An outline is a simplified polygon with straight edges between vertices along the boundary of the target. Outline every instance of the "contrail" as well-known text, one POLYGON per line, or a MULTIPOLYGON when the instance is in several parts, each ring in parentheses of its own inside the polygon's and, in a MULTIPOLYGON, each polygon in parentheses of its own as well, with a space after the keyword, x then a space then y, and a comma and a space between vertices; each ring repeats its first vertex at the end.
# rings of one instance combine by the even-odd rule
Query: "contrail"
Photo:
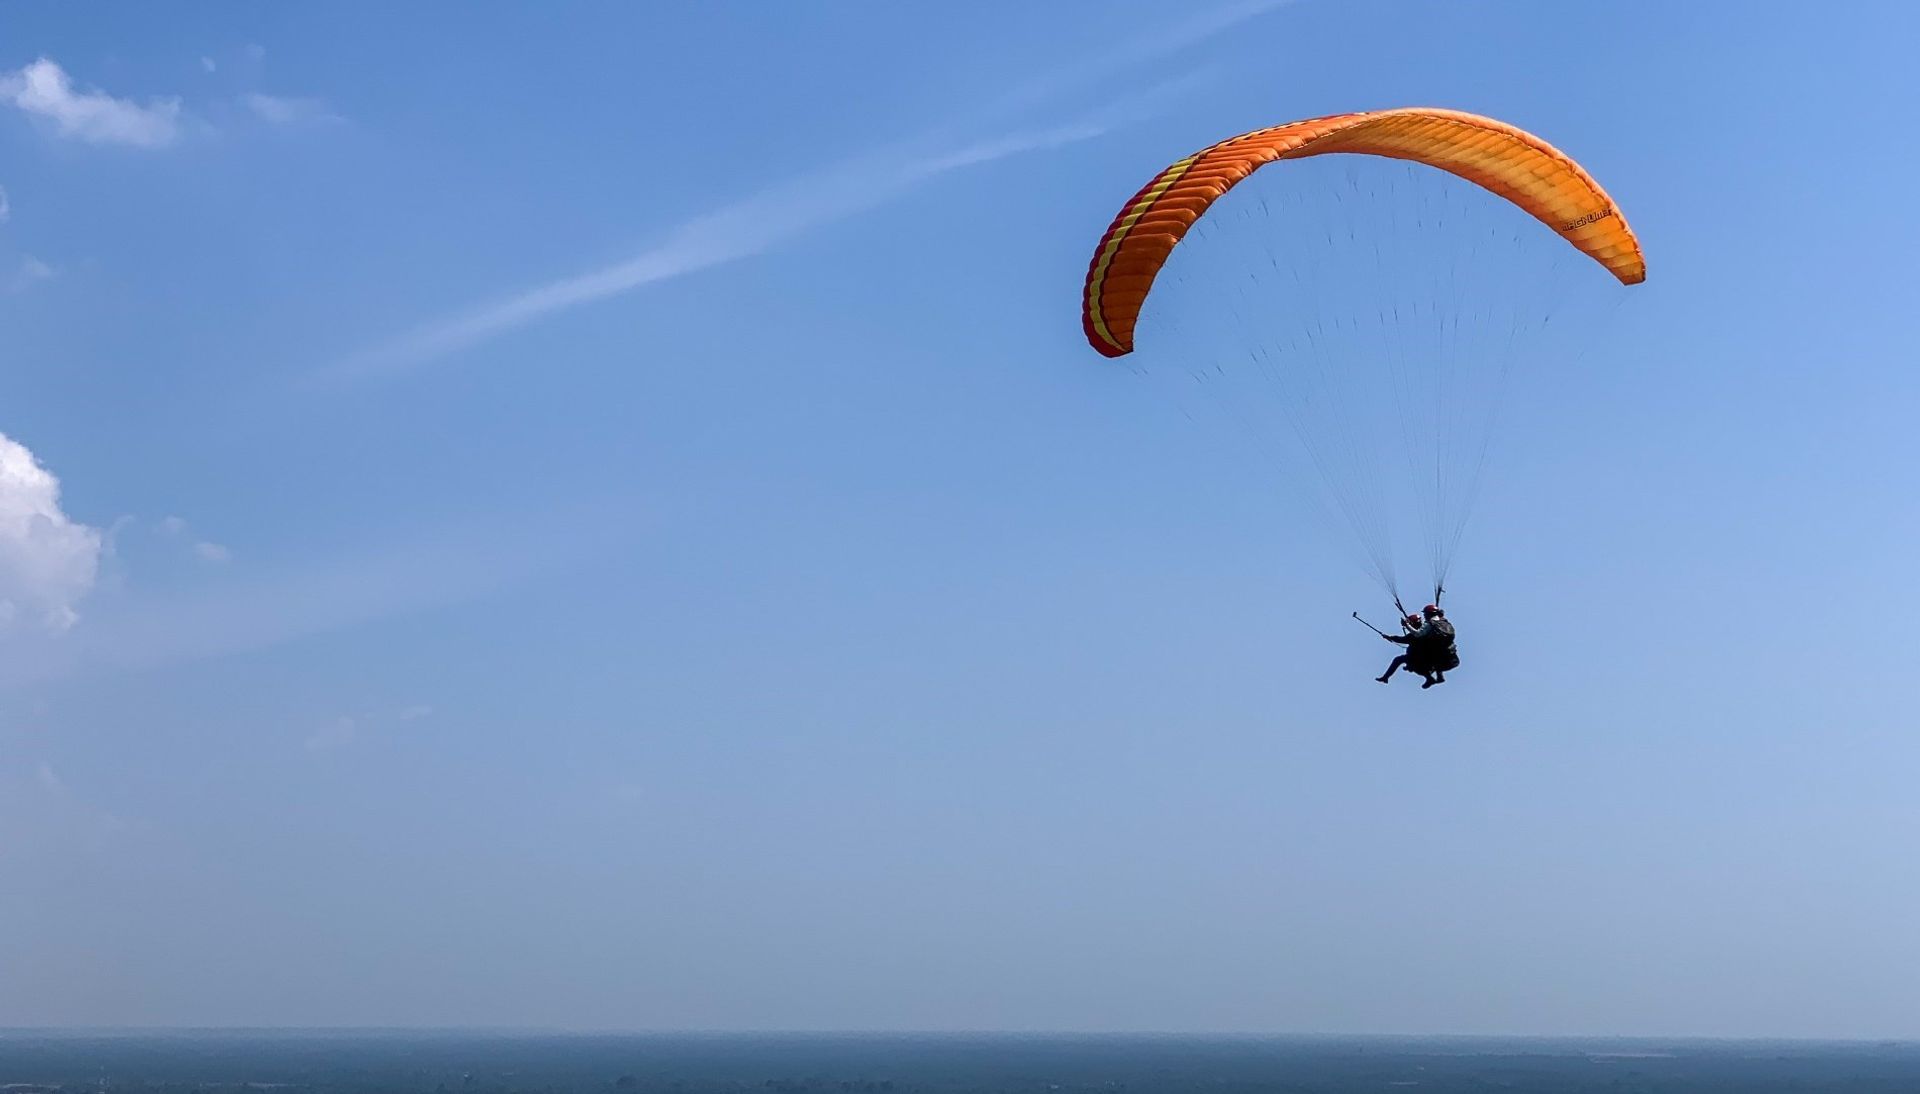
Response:
MULTIPOLYGON (((1156 112, 1160 105, 1192 80, 1164 81, 1071 124, 936 148, 928 137, 897 143, 777 185, 680 225, 654 246, 625 261, 541 285, 430 323, 323 368, 312 380, 342 382, 398 372, 427 363, 563 311, 764 252, 804 232, 880 205, 931 179, 961 169, 1091 139, 1156 112)), ((1150 37, 1140 37, 1081 63, 1062 68, 989 102, 971 123, 1025 109, 1116 72, 1190 47, 1291 1, 1253 0, 1221 9, 1150 37)))

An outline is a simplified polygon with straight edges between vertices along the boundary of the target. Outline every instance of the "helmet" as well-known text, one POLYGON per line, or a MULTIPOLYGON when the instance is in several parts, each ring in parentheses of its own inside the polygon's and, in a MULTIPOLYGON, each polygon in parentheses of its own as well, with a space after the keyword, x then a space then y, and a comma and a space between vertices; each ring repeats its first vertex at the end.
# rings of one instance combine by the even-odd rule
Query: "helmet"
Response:
POLYGON ((1423 609, 1423 615, 1428 617, 1439 616, 1443 616, 1444 614, 1441 608, 1434 604, 1428 604, 1423 609))

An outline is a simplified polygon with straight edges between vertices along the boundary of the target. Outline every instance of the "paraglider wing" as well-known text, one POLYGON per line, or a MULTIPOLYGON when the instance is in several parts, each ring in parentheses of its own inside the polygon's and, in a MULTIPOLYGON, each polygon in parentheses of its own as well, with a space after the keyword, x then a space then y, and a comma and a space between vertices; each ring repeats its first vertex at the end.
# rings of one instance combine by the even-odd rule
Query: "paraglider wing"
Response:
POLYGON ((1539 138, 1499 121, 1467 113, 1431 108, 1405 108, 1308 119, 1238 135, 1169 166, 1129 200, 1103 236, 1090 264, 1083 296, 1083 325, 1090 344, 1103 355, 1117 358, 1133 351, 1136 320, 1158 273, 1179 241, 1215 201, 1261 166, 1279 160, 1335 153, 1381 156, 1423 163, 1458 176, 1513 203, 1604 266, 1625 285, 1637 284, 1645 278, 1645 262, 1638 242, 1613 200, 1579 164, 1539 138))

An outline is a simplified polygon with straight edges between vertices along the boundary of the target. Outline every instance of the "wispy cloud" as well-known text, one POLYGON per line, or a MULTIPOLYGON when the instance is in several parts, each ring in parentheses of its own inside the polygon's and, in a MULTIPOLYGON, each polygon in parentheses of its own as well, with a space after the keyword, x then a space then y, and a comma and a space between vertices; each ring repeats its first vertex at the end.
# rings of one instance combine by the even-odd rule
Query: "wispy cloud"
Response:
POLYGON ((243 94, 240 102, 259 119, 274 125, 287 126, 342 124, 346 120, 330 108, 323 99, 308 97, 285 97, 256 93, 243 94))
POLYGON ((225 545, 194 537, 187 521, 177 515, 163 518, 157 526, 162 535, 170 539, 184 543, 192 554, 201 561, 213 564, 222 564, 232 561, 231 551, 225 545))
POLYGON ((358 736, 358 721, 351 717, 343 716, 334 719, 306 739, 305 746, 308 751, 315 752, 331 751, 351 745, 358 736))
POLYGON ((11 208, 7 193, 3 187, 0 187, 0 223, 4 223, 10 218, 11 208))
MULTIPOLYGON (((107 568, 105 578, 88 586, 92 594, 84 622, 57 635, 9 625, 0 611, 0 691, 40 682, 228 656, 497 595, 543 574, 580 566, 634 534, 631 498, 616 503, 584 503, 558 506, 506 522, 488 519, 424 529, 402 539, 230 569, 215 580, 134 587, 107 568)), ((102 551, 134 527, 158 528, 128 516, 101 534, 102 551)), ((434 713, 419 703, 390 714, 392 722, 414 721, 434 713)), ((0 520, 0 564, 9 544, 0 520)))
MULTIPOLYGON (((987 139, 945 140, 936 136, 897 143, 775 186, 678 226, 660 243, 627 260, 510 295, 420 327, 323 369, 314 379, 338 382, 405 370, 480 343, 561 312, 768 251, 798 235, 883 204, 935 178, 957 170, 1092 139, 1153 113, 1188 81, 1162 81, 1067 125, 1023 130, 987 139)), ((1225 8, 1156 36, 1140 38, 1087 63, 1048 76, 1002 97, 994 107, 975 113, 972 123, 1034 107, 1071 89, 1190 46, 1282 5, 1286 0, 1259 0, 1225 8)), ((951 123, 934 132, 947 135, 959 127, 951 123)))
POLYGON ((61 863, 63 869, 128 837, 137 838, 149 828, 138 820, 125 818, 91 800, 83 784, 75 786, 48 761, 9 763, 0 757, 0 830, 7 834, 0 846, 0 862, 5 864, 9 878, 36 859, 45 864, 61 863))
POLYGON ((57 271, 50 264, 30 255, 22 256, 11 272, 0 277, 0 290, 9 293, 22 292, 54 277, 57 271))
POLYGON ((306 738, 304 745, 309 752, 328 752, 348 747, 363 739, 364 731, 374 731, 423 719, 432 715, 432 708, 424 704, 413 704, 397 710, 364 715, 347 715, 334 718, 306 738))
MULTIPOLYGON (((592 508, 570 508, 548 514, 539 528, 502 528, 489 524, 443 528, 421 537, 349 553, 293 560, 277 565, 235 569, 218 582, 165 589, 117 590, 93 603, 85 623, 57 642, 14 642, 0 648, 0 688, 89 672, 135 669, 241 653, 324 633, 494 595, 549 569, 573 565, 603 549, 598 540, 558 541, 553 528, 606 525, 616 514, 592 508)), ((408 721, 430 713, 425 708, 395 717, 408 721)))
POLYGON ((323 379, 350 379, 407 368, 457 351, 553 314, 763 252, 806 231, 878 205, 934 177, 966 167, 1095 137, 1111 128, 1110 122, 1092 122, 1000 138, 914 157, 888 154, 865 156, 779 186, 683 224, 659 244, 626 261, 547 284, 434 323, 341 362, 323 374, 323 379))
POLYGON ((1093 51, 1083 60, 1059 66, 990 100, 982 113, 990 117, 1031 108, 1083 88, 1087 88, 1113 76, 1204 43, 1272 11, 1295 4, 1300 0, 1243 0, 1194 15, 1185 22, 1146 33, 1103 50, 1093 51))
POLYGON ((61 136, 90 143, 156 148, 171 144, 180 134, 180 107, 178 99, 158 98, 143 104, 97 91, 77 88, 61 66, 43 57, 17 70, 0 75, 0 98, 23 112, 50 122, 61 136))

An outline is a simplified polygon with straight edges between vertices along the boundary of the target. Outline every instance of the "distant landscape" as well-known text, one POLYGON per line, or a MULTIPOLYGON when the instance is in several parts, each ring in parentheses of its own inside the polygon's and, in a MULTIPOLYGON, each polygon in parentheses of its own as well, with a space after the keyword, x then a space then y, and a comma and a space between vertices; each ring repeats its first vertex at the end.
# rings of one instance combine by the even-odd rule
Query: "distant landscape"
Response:
POLYGON ((389 1032, 178 1032, 12 1031, 0 1035, 0 1092, 7 1094, 223 1094, 271 1090, 320 1094, 623 1094, 770 1091, 776 1094, 878 1094, 1002 1092, 1061 1094, 1126 1091, 1135 1094, 1416 1091, 1420 1094, 1507 1090, 1533 1094, 1821 1091, 1836 1094, 1920 1091, 1920 1044, 1590 1039, 881 1035, 555 1035, 389 1032))

